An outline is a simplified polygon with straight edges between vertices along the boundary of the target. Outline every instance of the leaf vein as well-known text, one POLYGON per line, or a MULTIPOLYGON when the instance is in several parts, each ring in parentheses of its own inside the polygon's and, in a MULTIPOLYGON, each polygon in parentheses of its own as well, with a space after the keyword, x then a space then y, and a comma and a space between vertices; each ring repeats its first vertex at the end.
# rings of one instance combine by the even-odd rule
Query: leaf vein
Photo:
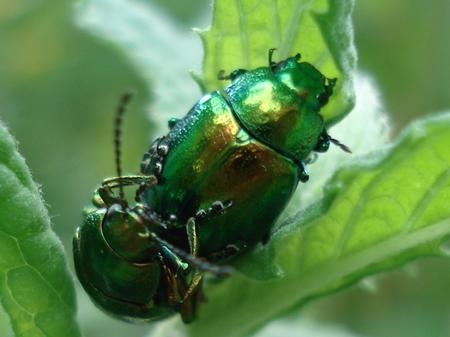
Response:
POLYGON ((290 51, 290 46, 292 46, 296 36, 297 36, 299 29, 301 20, 304 13, 304 9, 308 7, 312 2, 312 0, 305 3, 301 0, 296 0, 288 25, 285 36, 285 38, 281 44, 280 49, 280 58, 282 59, 287 58, 288 54, 290 51))
POLYGON ((337 243, 334 255, 337 259, 343 252, 347 243, 351 237, 352 232, 357 223, 356 219, 360 216, 363 209, 368 200, 370 191, 377 186, 380 181, 386 176, 391 173, 391 168, 396 166, 401 159, 405 156, 405 153, 400 153, 399 157, 392 160, 392 162, 385 166, 383 170, 377 173, 365 187, 360 192, 361 196, 358 200, 348 216, 346 221, 343 227, 342 233, 337 243))
POLYGON ((272 8, 274 23, 274 29, 275 43, 277 47, 280 46, 282 38, 281 33, 280 15, 278 7, 278 1, 276 0, 272 0, 272 8))
POLYGON ((441 189, 450 177, 450 168, 446 168, 440 175, 438 175, 434 181, 426 191, 421 199, 414 208, 410 216, 406 222, 403 231, 405 233, 409 233, 413 228, 417 221, 420 217, 425 211, 433 200, 435 196, 441 189))
POLYGON ((247 23, 246 16, 243 10, 241 0, 236 0, 236 4, 239 16, 240 37, 241 41, 241 45, 243 56, 243 62, 244 68, 248 68, 250 67, 249 60, 249 51, 248 38, 247 23))

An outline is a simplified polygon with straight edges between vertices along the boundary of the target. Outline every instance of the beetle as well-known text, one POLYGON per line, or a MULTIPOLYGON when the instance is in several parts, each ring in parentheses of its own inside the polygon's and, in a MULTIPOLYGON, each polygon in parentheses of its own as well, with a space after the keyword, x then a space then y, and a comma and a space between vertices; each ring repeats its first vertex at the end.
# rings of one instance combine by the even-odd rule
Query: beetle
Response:
POLYGON ((93 207, 86 209, 83 224, 78 227, 74 239, 74 257, 77 274, 84 288, 96 304, 112 315, 130 321, 149 321, 161 319, 179 312, 186 323, 195 319, 196 308, 203 298, 202 289, 203 272, 210 272, 219 276, 229 274, 231 270, 225 263, 258 242, 267 243, 271 229, 300 182, 306 182, 309 177, 305 169, 309 154, 316 152, 326 152, 332 142, 348 153, 349 148, 328 135, 320 109, 329 101, 337 79, 328 79, 309 63, 300 61, 300 53, 279 62, 272 61, 274 49, 269 49, 268 66, 250 70, 238 69, 225 76, 223 70, 218 75, 221 80, 231 80, 231 84, 222 91, 216 91, 202 97, 182 120, 169 120, 169 133, 155 141, 143 157, 139 176, 123 176, 120 167, 120 127, 125 106, 131 95, 124 96, 117 112, 115 135, 117 177, 106 179, 94 194, 93 207), (131 205, 125 200, 124 186, 135 186, 135 202, 131 205))

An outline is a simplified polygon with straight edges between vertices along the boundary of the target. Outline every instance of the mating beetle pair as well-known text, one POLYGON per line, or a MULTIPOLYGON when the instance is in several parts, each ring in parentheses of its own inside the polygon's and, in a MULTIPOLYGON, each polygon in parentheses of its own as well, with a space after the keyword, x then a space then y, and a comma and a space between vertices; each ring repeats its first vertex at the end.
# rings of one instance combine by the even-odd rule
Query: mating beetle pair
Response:
POLYGON ((202 278, 205 271, 220 275, 228 274, 231 269, 222 264, 247 248, 268 240, 271 228, 291 197, 299 182, 306 182, 308 178, 304 165, 311 152, 326 152, 331 142, 348 151, 347 147, 328 135, 320 111, 332 94, 336 79, 328 79, 309 63, 300 61, 300 54, 277 63, 272 61, 273 48, 269 52, 269 66, 250 70, 239 69, 226 76, 221 72, 219 78, 233 81, 227 88, 203 96, 183 119, 169 121, 169 134, 156 140, 141 162, 141 175, 121 176, 119 140, 121 118, 129 96, 125 95, 119 108, 116 123, 116 145, 117 177, 105 180, 94 196, 94 207, 86 209, 84 222, 77 230, 74 240, 74 255, 77 274, 82 284, 95 303, 109 313, 123 319, 134 321, 148 321, 160 319, 179 311, 185 323, 195 319, 196 308, 202 297, 202 278), (124 186, 136 186, 136 202, 131 206, 124 198, 124 186))

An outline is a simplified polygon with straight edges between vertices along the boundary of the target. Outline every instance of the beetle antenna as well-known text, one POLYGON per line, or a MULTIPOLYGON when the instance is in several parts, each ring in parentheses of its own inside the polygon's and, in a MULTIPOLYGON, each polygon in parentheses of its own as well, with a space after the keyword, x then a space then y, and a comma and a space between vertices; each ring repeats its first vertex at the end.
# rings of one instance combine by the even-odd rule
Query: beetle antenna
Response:
POLYGON ((123 122, 123 116, 125 112, 127 104, 128 104, 132 96, 132 92, 127 90, 122 96, 119 102, 117 109, 115 120, 114 134, 115 156, 116 171, 118 179, 119 191, 119 196, 121 200, 125 199, 123 186, 122 181, 121 153, 121 136, 122 130, 121 130, 123 122))
POLYGON ((352 153, 351 149, 347 146, 344 144, 343 144, 339 141, 338 140, 331 137, 329 137, 329 140, 334 144, 340 148, 344 151, 348 153, 352 153))
POLYGON ((195 257, 181 249, 178 248, 161 238, 154 232, 150 232, 149 235, 156 241, 160 244, 166 247, 180 257, 185 260, 192 265, 202 271, 210 272, 216 275, 221 276, 227 276, 231 274, 233 270, 230 266, 221 266, 213 264, 195 257))

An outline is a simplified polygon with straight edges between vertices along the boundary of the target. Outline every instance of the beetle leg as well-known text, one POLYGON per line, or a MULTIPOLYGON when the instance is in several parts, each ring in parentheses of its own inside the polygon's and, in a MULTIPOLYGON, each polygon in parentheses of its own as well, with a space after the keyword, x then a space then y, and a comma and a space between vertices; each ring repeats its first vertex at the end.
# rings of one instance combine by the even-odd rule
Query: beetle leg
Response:
POLYGON ((223 202, 219 201, 215 201, 206 209, 201 209, 197 211, 194 217, 189 218, 186 224, 186 229, 190 251, 191 255, 194 257, 198 256, 199 251, 198 228, 198 223, 203 221, 209 217, 222 214, 226 209, 232 206, 232 201, 227 201, 223 202))
POLYGON ((268 51, 268 63, 270 67, 271 67, 277 63, 273 61, 273 56, 274 52, 278 49, 276 48, 270 48, 268 51))
POLYGON ((163 166, 165 158, 169 151, 169 146, 165 140, 166 137, 161 137, 156 139, 150 148, 145 154, 141 162, 141 173, 146 175, 150 174, 156 176, 159 181, 163 170, 163 166))
MULTIPOLYGON (((171 306, 178 308, 184 322, 190 322, 194 319, 197 305, 201 291, 201 283, 203 276, 203 272, 195 271, 191 274, 186 275, 185 273, 188 269, 188 265, 181 260, 178 256, 167 247, 164 244, 161 248, 162 252, 160 259, 163 268, 165 272, 166 278, 168 285, 168 296, 171 306), (190 280, 188 281, 189 276, 190 276, 190 280)), ((193 234, 194 239, 192 241, 196 242, 195 223, 192 217, 188 222, 187 226, 193 234)), ((191 247, 191 255, 195 258, 197 243, 190 243, 191 247)))
MULTIPOLYGON (((231 274, 232 268, 228 266, 219 266, 208 262, 198 257, 195 257, 186 251, 175 246, 171 243, 162 238, 156 233, 150 230, 146 235, 148 239, 153 240, 159 244, 161 248, 162 247, 166 249, 172 253, 172 255, 177 257, 183 260, 192 267, 196 268, 201 271, 205 272, 209 272, 214 274, 218 276, 227 276, 231 274)), ((148 223, 155 223, 161 227, 166 228, 166 224, 159 219, 155 218, 156 213, 151 212, 151 209, 142 204, 140 207, 141 209, 140 216, 142 216, 144 221, 148 221, 148 223)))
POLYGON ((209 208, 205 209, 202 209, 198 210, 195 216, 195 220, 198 222, 204 221, 206 219, 211 216, 219 215, 223 213, 226 209, 232 206, 232 202, 233 201, 229 200, 224 202, 218 201, 214 201, 209 208))
POLYGON ((104 187, 109 187, 110 189, 119 187, 121 184, 121 186, 125 186, 138 185, 144 183, 148 185, 153 185, 157 183, 157 179, 156 176, 152 175, 147 176, 145 175, 129 175, 131 176, 126 176, 116 177, 110 178, 103 180, 102 185, 104 187))
POLYGON ((166 246, 161 246, 161 251, 158 256, 165 273, 166 279, 168 283, 168 295, 172 306, 182 305, 185 300, 193 293, 200 283, 202 275, 201 273, 195 273, 187 287, 187 277, 186 273, 189 269, 189 265, 186 263, 166 246))
POLYGON ((197 309, 197 304, 203 299, 202 286, 202 273, 196 273, 193 277, 187 290, 185 289, 184 284, 179 284, 180 288, 184 291, 184 295, 181 301, 179 311, 181 315, 183 321, 186 323, 192 322, 195 318, 197 309))
MULTIPOLYGON (((203 272, 195 270, 193 274, 187 289, 183 289, 184 294, 181 300, 180 314, 184 322, 188 322, 192 321, 195 317, 196 308, 199 301, 200 300, 198 294, 201 293, 201 284, 203 277, 203 272)), ((194 258, 197 257, 199 248, 198 231, 198 225, 195 217, 191 217, 186 224, 186 228, 190 250, 190 253, 194 258)))
POLYGON ((180 301, 183 303, 189 299, 189 297, 191 297, 195 290, 197 290, 200 285, 203 278, 203 274, 201 273, 195 273, 189 285, 189 287, 185 292, 183 299, 180 301))
MULTIPOLYGON (((197 218, 193 217, 188 220, 186 227, 190 249, 190 253, 185 252, 163 239, 153 232, 149 232, 149 237, 159 243, 161 248, 160 259, 165 275, 168 286, 168 297, 171 305, 179 311, 184 322, 191 322, 195 317, 196 307, 203 297, 201 286, 204 272, 208 271, 218 275, 229 275, 231 272, 231 268, 226 266, 218 266, 202 260, 197 257, 198 251, 198 239, 196 219, 197 218)), ((211 213, 217 212, 219 207, 213 205, 207 210, 211 213)), ((225 208, 221 202, 221 210, 225 208)), ((226 203, 229 207, 232 203, 226 203)))
POLYGON ((107 208, 115 204, 119 204, 125 206, 125 201, 117 197, 109 186, 102 186, 95 191, 94 194, 92 201, 95 206, 100 208, 105 207, 107 208))
POLYGON ((170 118, 168 121, 168 125, 169 129, 171 129, 181 120, 178 118, 170 118))
POLYGON ((179 299, 178 286, 177 279, 175 274, 167 264, 162 254, 158 254, 158 257, 161 263, 162 268, 163 268, 166 281, 168 285, 167 289, 167 293, 169 301, 170 306, 175 306, 179 303, 179 299))
POLYGON ((248 246, 243 242, 237 242, 239 243, 229 244, 226 247, 219 251, 209 254, 209 260, 213 262, 216 261, 221 261, 233 258, 235 256, 240 252, 248 246))
POLYGON ((102 182, 102 186, 95 191, 93 201, 94 205, 98 207, 103 207, 112 205, 117 203, 124 204, 124 200, 120 199, 114 194, 113 189, 121 186, 125 186, 140 185, 140 186, 136 193, 144 188, 142 186, 148 187, 157 184, 157 178, 153 175, 148 176, 136 175, 127 176, 115 177, 106 179, 102 182))
POLYGON ((248 72, 247 70, 243 69, 237 69, 233 71, 228 75, 225 75, 225 71, 224 70, 220 70, 217 76, 218 79, 221 80, 229 80, 234 81, 236 78, 245 73, 248 72))
MULTIPOLYGON (((198 226, 195 218, 190 218, 187 223, 186 226, 187 233, 190 250, 190 254, 195 258, 198 256, 199 246, 198 233, 198 226)), ((183 302, 187 300, 187 299, 194 291, 199 285, 202 279, 203 273, 196 271, 187 290, 183 299, 183 302)))
POLYGON ((302 183, 306 183, 309 179, 309 176, 306 170, 305 166, 302 162, 298 162, 300 163, 297 163, 299 172, 299 179, 302 183))
POLYGON ((137 190, 136 189, 135 196, 135 200, 136 202, 140 202, 142 201, 141 196, 141 194, 150 186, 144 183, 141 183, 137 190))
POLYGON ((167 247, 165 246, 161 246, 162 255, 175 273, 177 275, 182 274, 189 269, 189 265, 181 260, 178 256, 167 247))
POLYGON ((226 209, 232 206, 232 201, 220 202, 222 201, 214 201, 209 208, 205 209, 201 209, 197 211, 195 216, 188 219, 186 225, 186 229, 190 251, 191 255, 194 257, 198 256, 199 251, 198 228, 198 223, 202 222, 208 217, 222 214, 226 209))
POLYGON ((272 72, 273 73, 277 64, 277 63, 273 61, 273 55, 277 48, 270 48, 268 51, 268 64, 272 72))
MULTIPOLYGON (((207 217, 213 214, 221 214, 218 212, 223 212, 227 208, 231 206, 231 201, 223 203, 216 201, 207 209, 198 211, 195 217, 189 219, 186 225, 186 228, 191 254, 194 257, 198 256, 199 249, 198 230, 198 223, 203 220, 207 217)), ((238 242, 233 244, 228 244, 223 250, 210 254, 207 258, 211 261, 216 261, 226 259, 234 256, 238 253, 243 249, 247 247, 244 242, 238 242)))
POLYGON ((186 228, 190 250, 190 254, 194 257, 198 256, 198 251, 199 245, 197 231, 198 233, 198 227, 197 223, 194 218, 189 218, 188 222, 187 220, 186 228))
POLYGON ((157 242, 162 246, 164 246, 168 249, 174 254, 188 263, 192 267, 196 268, 201 271, 205 272, 209 272, 215 275, 220 276, 227 276, 231 274, 233 270, 230 266, 221 266, 209 263, 209 262, 193 256, 183 250, 176 247, 170 243, 165 240, 161 238, 154 232, 149 232, 149 237, 157 242))

